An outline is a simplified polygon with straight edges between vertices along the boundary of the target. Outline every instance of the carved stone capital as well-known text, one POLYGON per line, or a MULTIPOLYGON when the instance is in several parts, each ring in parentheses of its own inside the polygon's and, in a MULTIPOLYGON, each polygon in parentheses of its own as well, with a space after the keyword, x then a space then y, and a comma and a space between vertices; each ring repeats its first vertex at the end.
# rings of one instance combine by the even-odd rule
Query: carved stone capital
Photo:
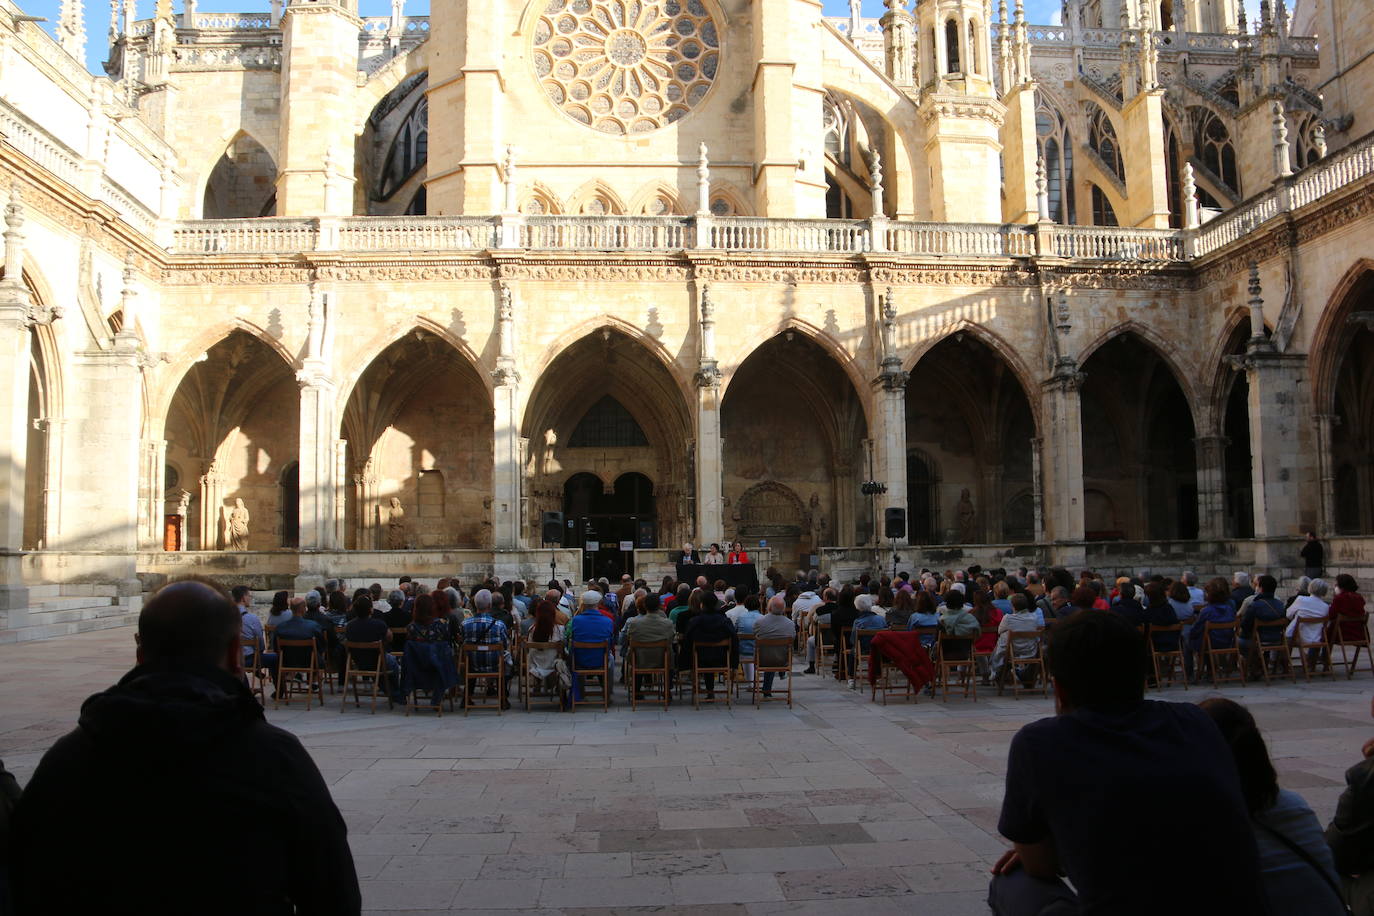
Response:
POLYGON ((695 387, 703 389, 714 389, 720 387, 722 376, 715 360, 703 361, 694 375, 695 387))

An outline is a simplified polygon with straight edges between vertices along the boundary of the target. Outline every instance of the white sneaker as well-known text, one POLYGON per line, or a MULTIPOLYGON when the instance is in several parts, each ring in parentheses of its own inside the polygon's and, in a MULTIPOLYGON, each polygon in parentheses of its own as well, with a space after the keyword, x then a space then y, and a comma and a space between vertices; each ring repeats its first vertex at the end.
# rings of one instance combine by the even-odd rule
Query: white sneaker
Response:
POLYGON ((853 690, 856 689, 856 682, 854 679, 850 679, 847 683, 849 689, 853 690))

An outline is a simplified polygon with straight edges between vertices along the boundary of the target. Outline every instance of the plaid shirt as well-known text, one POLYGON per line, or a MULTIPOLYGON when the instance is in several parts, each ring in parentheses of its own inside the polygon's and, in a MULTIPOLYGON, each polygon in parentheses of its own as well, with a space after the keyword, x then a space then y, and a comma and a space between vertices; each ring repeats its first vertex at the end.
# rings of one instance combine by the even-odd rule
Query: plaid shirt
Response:
MULTIPOLYGON (((505 647, 509 647, 509 634, 505 623, 495 619, 488 613, 481 613, 462 622, 460 639, 461 643, 488 644, 499 644, 505 647)), ((476 652, 471 659, 477 670, 484 671, 494 671, 497 666, 497 652, 476 652)))

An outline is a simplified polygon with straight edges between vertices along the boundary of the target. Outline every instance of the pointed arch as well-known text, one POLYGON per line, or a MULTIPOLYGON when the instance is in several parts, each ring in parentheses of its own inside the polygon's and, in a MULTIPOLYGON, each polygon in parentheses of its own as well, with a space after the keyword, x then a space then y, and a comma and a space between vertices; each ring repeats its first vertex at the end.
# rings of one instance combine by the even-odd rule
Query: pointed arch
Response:
POLYGON ((594 179, 582 185, 568 197, 568 213, 576 215, 580 214, 595 215, 624 215, 627 211, 624 201, 609 185, 599 179, 594 179))
POLYGON ((200 218, 209 219, 253 218, 272 215, 275 211, 277 167, 276 155, 248 130, 240 127, 220 146, 221 154, 202 172, 193 206, 198 206, 200 218))
POLYGON ((627 212, 632 215, 664 216, 673 215, 686 215, 677 190, 673 188, 665 181, 656 179, 643 186, 631 199, 627 212))
POLYGON ((1095 352, 1114 338, 1127 334, 1133 334, 1147 344, 1168 368, 1188 400, 1195 428, 1202 429, 1206 424, 1197 424, 1199 399, 1192 380, 1193 376, 1184 372, 1172 354, 1175 350, 1161 335, 1151 328, 1133 319, 1129 319, 1105 331, 1083 348, 1078 354, 1077 363, 1081 368, 1095 352))
POLYGON ((192 368, 205 357, 211 348, 227 339, 236 331, 241 331, 255 338, 277 354, 293 373, 299 366, 296 356, 288 350, 282 340, 259 325, 245 318, 237 317, 213 326, 192 339, 168 365, 162 372, 150 398, 152 408, 145 416, 146 436, 152 440, 162 439, 167 412, 178 388, 192 368))
POLYGON ((909 373, 913 371, 922 358, 943 341, 957 334, 968 334, 993 351, 1009 368, 1030 404, 1037 431, 1041 428, 1040 417, 1040 398, 1031 396, 1038 390, 1038 385, 1030 368, 1021 357, 1020 352, 993 329, 964 318, 959 318, 940 329, 909 351, 903 360, 903 370, 909 373))
POLYGON ((1336 383, 1344 357, 1341 331, 1346 325, 1354 307, 1360 287, 1374 280, 1374 259, 1362 257, 1353 262, 1334 285, 1323 307, 1308 348, 1312 365, 1313 393, 1315 413, 1319 415, 1332 413, 1334 409, 1336 383))
POLYGON ((559 335, 546 349, 537 363, 535 378, 543 377, 555 360, 582 339, 603 329, 617 332, 642 346, 658 360, 674 380, 684 399, 691 400, 690 378, 684 377, 674 356, 660 340, 643 329, 619 317, 604 313, 576 323, 559 335))
POLYGON ((763 328, 758 336, 740 342, 734 352, 727 358, 720 360, 720 370, 722 374, 722 399, 726 395, 739 367, 757 352, 767 342, 788 332, 801 334, 820 347, 843 371, 858 394, 864 413, 865 422, 871 422, 870 412, 871 408, 867 394, 870 388, 866 374, 840 342, 826 331, 795 315, 788 315, 769 328, 763 328))
POLYGON ((427 40, 394 58, 373 73, 359 90, 354 98, 351 121, 353 135, 361 134, 375 107, 388 95, 409 78, 423 72, 427 72, 429 67, 429 45, 427 40))
POLYGON ((351 367, 339 376, 337 407, 340 411, 344 410, 360 378, 383 352, 409 335, 416 332, 432 335, 446 343, 470 365, 481 382, 489 399, 493 397, 495 388, 491 375, 478 355, 465 340, 455 336, 451 330, 429 316, 416 315, 396 319, 351 352, 343 354, 343 364, 351 367))
POLYGON ((526 215, 559 215, 565 212, 564 206, 558 195, 550 188, 542 182, 536 181, 521 193, 519 208, 519 212, 526 215))
POLYGON ((752 208, 746 203, 749 197, 734 185, 728 182, 717 181, 712 183, 709 192, 709 206, 713 216, 753 216, 752 208))

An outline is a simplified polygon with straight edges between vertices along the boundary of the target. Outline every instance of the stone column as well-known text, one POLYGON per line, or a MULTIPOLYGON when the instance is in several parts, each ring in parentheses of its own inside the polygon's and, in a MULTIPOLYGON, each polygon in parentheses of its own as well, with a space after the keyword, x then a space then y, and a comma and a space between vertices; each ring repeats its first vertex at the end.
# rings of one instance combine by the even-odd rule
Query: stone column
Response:
POLYGON ((1198 491, 1199 540, 1216 540, 1225 536, 1225 494, 1224 461, 1225 448, 1229 441, 1225 436, 1212 435, 1195 437, 1197 487, 1198 491))
POLYGON ((514 292, 508 281, 499 283, 498 344, 497 369, 493 375, 495 383, 494 402, 494 451, 492 516, 494 545, 497 550, 513 550, 522 547, 521 506, 522 469, 518 416, 520 373, 516 370, 515 349, 515 309, 514 292))
POLYGON ((222 512, 224 479, 216 460, 212 459, 205 459, 203 473, 199 480, 200 489, 199 536, 198 549, 205 551, 220 549, 223 511, 222 512))
POLYGON ((336 439, 333 443, 335 497, 333 509, 334 527, 334 548, 341 550, 347 548, 348 534, 347 501, 345 497, 345 487, 349 477, 347 460, 348 444, 347 439, 336 439))
POLYGON ((355 504, 358 516, 356 550, 379 550, 377 515, 377 489, 378 481, 373 470, 371 458, 357 465, 358 470, 353 477, 355 492, 355 504))
POLYGON ((338 427, 336 408, 337 389, 329 371, 329 356, 332 349, 330 313, 333 307, 332 294, 321 289, 312 280, 309 290, 306 354, 296 378, 300 388, 298 462, 299 549, 303 551, 329 550, 336 547, 335 524, 337 489, 335 445, 338 427))
POLYGON ((8 626, 15 627, 25 625, 28 619, 17 620, 15 615, 28 606, 28 591, 23 582, 19 553, 23 547, 30 372, 31 324, 31 300, 22 278, 24 216, 16 189, 5 209, 5 274, 0 286, 0 443, 0 507, 0 608, 9 610, 8 626))
POLYGON ((1335 468, 1332 456, 1333 431, 1339 420, 1337 416, 1330 414, 1315 415, 1316 427, 1316 441, 1315 446, 1317 455, 1320 497, 1320 515, 1319 532, 1325 536, 1329 536, 1335 532, 1336 515, 1334 502, 1335 492, 1335 468))
POLYGON ((700 322, 699 327, 700 352, 698 369, 694 378, 697 394, 695 424, 696 544, 724 541, 723 499, 723 445, 720 415, 721 393, 721 378, 714 352, 714 308, 707 283, 699 283, 698 290, 700 322))
POLYGON ((1043 439, 1036 437, 1029 439, 1030 444, 1032 467, 1033 527, 1033 538, 1037 543, 1045 541, 1044 508, 1044 496, 1042 480, 1042 463, 1043 439))
POLYGON ((140 548, 160 551, 164 538, 164 519, 166 498, 165 485, 166 481, 165 466, 166 440, 144 440, 142 444, 143 466, 141 472, 143 480, 142 488, 146 493, 146 505, 142 514, 142 530, 140 534, 140 548))
POLYGON ((1082 542, 1085 533, 1080 388, 1084 377, 1072 359, 1062 357, 1053 375, 1043 383, 1047 427, 1045 441, 1049 449, 1041 458, 1045 466, 1044 493, 1048 539, 1058 542, 1082 542))
MULTIPOLYGON (((905 397, 908 374, 902 370, 900 357, 896 353, 895 337, 897 309, 892 289, 888 288, 882 303, 882 319, 880 327, 881 369, 875 384, 876 409, 875 414, 877 427, 873 434, 876 456, 877 480, 886 485, 887 491, 878 498, 879 513, 876 521, 876 538, 883 541, 883 516, 887 508, 908 508, 906 409, 905 397)), ((907 535, 896 542, 901 546, 910 543, 910 527, 912 519, 907 518, 907 535)))
MULTIPOLYGON (((984 543, 996 544, 1003 542, 1003 490, 1002 486, 1003 468, 1000 464, 988 464, 984 466, 982 485, 982 522, 984 543)), ((990 443, 983 453, 987 456, 995 450, 995 443, 990 443)))
MULTIPOLYGON (((1301 410, 1303 399, 1300 389, 1305 375, 1305 356, 1279 353, 1271 349, 1252 349, 1245 359, 1249 389, 1249 412, 1252 490, 1255 539, 1266 539, 1298 536, 1302 526, 1299 492, 1300 467, 1304 441, 1301 410)), ((1317 450, 1321 460, 1329 464, 1329 451, 1318 445, 1317 450)))

